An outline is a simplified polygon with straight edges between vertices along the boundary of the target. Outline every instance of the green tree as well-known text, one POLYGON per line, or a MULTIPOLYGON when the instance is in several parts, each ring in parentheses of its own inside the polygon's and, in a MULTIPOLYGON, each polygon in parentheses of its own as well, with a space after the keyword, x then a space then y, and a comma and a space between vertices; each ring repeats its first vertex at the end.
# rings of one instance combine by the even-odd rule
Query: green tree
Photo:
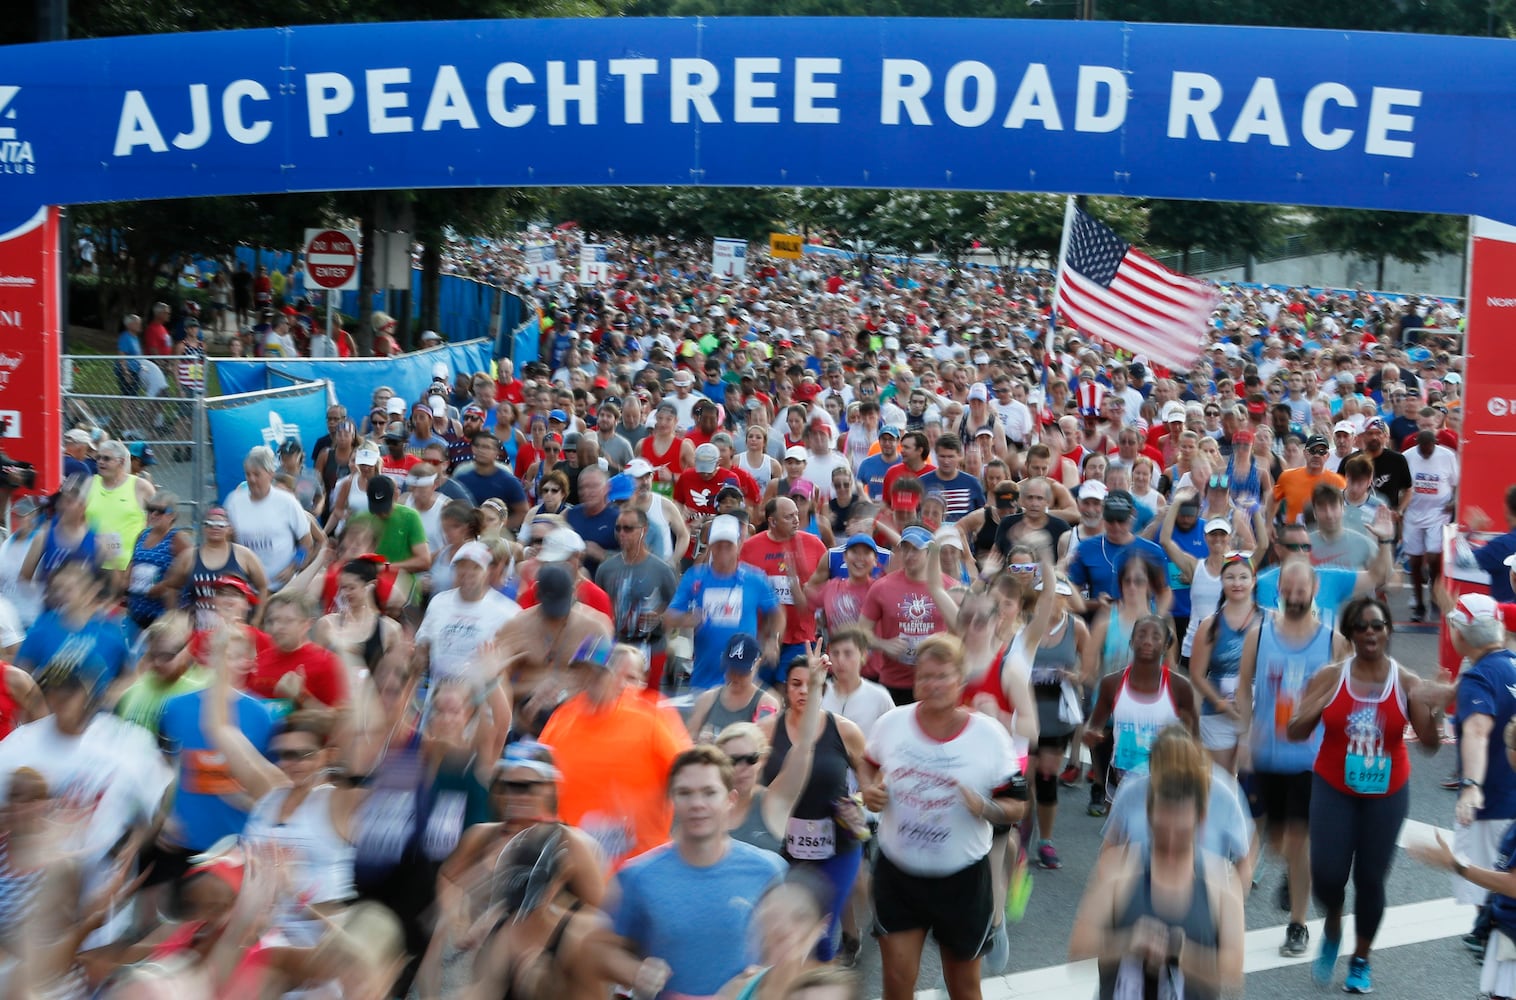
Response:
POLYGON ((1202 248, 1218 252, 1238 251, 1250 254, 1258 253, 1276 239, 1279 233, 1278 206, 1268 205, 1147 199, 1148 221, 1145 239, 1150 246, 1181 252, 1182 257, 1181 271, 1188 272, 1192 250, 1202 248))
POLYGON ((1353 255, 1377 262, 1376 289, 1385 287, 1385 262, 1391 258, 1413 265, 1422 264, 1439 254, 1460 252, 1464 248, 1467 235, 1466 219, 1460 216, 1342 209, 1314 209, 1308 232, 1318 246, 1325 250, 1353 255))

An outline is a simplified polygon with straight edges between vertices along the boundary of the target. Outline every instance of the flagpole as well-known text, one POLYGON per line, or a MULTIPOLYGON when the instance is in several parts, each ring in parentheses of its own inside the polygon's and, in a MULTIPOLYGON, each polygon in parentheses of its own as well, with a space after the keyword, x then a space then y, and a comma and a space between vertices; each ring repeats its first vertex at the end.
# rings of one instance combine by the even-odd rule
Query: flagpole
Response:
POLYGON ((1063 273, 1070 235, 1077 211, 1075 195, 1066 197, 1065 217, 1062 231, 1055 275, 1055 288, 1045 338, 1045 361, 1043 375, 1044 400, 1050 387, 1050 374, 1051 362, 1054 358, 1054 335, 1056 330, 1058 313, 1058 292, 1063 280, 1063 273))

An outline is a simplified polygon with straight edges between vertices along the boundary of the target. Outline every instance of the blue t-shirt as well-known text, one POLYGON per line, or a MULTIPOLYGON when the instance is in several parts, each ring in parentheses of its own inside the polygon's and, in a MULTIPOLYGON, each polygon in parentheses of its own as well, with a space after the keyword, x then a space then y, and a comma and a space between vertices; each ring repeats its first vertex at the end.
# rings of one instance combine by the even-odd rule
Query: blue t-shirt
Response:
POLYGON ((1118 584, 1121 568, 1130 557, 1139 556, 1155 564, 1162 573, 1167 574, 1169 561, 1161 547, 1150 540, 1138 537, 1127 543, 1119 545, 1110 542, 1103 535, 1085 540, 1078 545, 1069 568, 1069 578, 1075 586, 1088 587, 1090 596, 1097 599, 1103 595, 1118 598, 1118 584))
POLYGON ((1489 716, 1494 720, 1483 786, 1484 806, 1477 814, 1478 820, 1507 820, 1516 817, 1516 772, 1512 771, 1502 745, 1505 728, 1516 712, 1516 655, 1507 650, 1498 650, 1482 657, 1459 676, 1457 688, 1457 713, 1454 721, 1455 733, 1461 740, 1463 725, 1469 717, 1478 714, 1489 716))
POLYGON ((982 485, 978 479, 960 471, 950 480, 943 480, 936 469, 920 477, 920 482, 927 496, 936 492, 941 495, 946 506, 946 523, 955 523, 972 511, 985 506, 985 495, 982 485))
MULTIPOLYGON (((1359 571, 1342 567, 1320 566, 1315 568, 1318 583, 1318 589, 1314 603, 1320 620, 1330 628, 1335 629, 1338 609, 1351 597, 1358 583, 1359 571)), ((1259 606, 1271 610, 1283 611, 1280 604, 1278 584, 1280 570, 1277 565, 1260 573, 1257 579, 1256 596, 1259 606)))
POLYGON ((632 941, 638 952, 663 958, 673 970, 662 995, 713 996, 753 960, 750 923, 758 901, 769 885, 782 876, 788 865, 776 854, 732 839, 722 860, 704 869, 687 864, 671 844, 657 848, 631 861, 617 876, 622 891, 613 916, 615 933, 632 941))
MULTIPOLYGON (((1491 916, 1495 925, 1510 936, 1516 937, 1516 898, 1496 893, 1490 893, 1491 916)), ((1500 872, 1509 872, 1516 864, 1516 824, 1511 824, 1503 835, 1494 869, 1500 872)))
MULTIPOLYGON (((1167 566, 1167 580, 1173 596, 1171 612, 1174 617, 1188 617, 1192 611, 1190 588, 1190 584, 1182 580, 1180 571, 1177 565, 1171 562, 1167 566)), ((1204 560, 1208 554, 1203 521, 1197 517, 1196 522, 1188 532, 1181 532, 1176 525, 1172 537, 1176 545, 1182 550, 1199 560, 1204 560)))
MULTIPOLYGON (((242 833, 248 812, 233 802, 243 792, 227 769, 224 758, 205 735, 202 726, 203 703, 208 692, 201 690, 174 696, 164 705, 159 724, 159 742, 177 770, 177 787, 169 823, 169 836, 180 846, 195 852, 204 852, 224 837, 242 833)), ((268 703, 240 692, 236 696, 236 724, 256 750, 266 754, 274 722, 268 703)))
POLYGON ((119 619, 92 618, 78 630, 65 621, 56 610, 47 610, 39 617, 27 634, 17 654, 18 662, 28 664, 35 679, 72 673, 81 675, 96 696, 102 693, 127 667, 131 655, 119 619))
MULTIPOLYGON (((620 547, 615 530, 615 524, 619 514, 619 508, 610 503, 598 514, 590 515, 582 505, 573 507, 565 514, 565 521, 584 541, 596 543, 608 553, 618 551, 620 547)), ((586 567, 591 573, 598 567, 599 561, 586 557, 585 562, 586 567)))
POLYGON ((497 464, 494 471, 487 476, 473 469, 452 478, 459 482, 479 504, 489 499, 500 499, 509 506, 526 503, 527 498, 524 490, 518 479, 502 466, 497 464))
POLYGON ((780 610, 778 599, 768 578, 756 567, 741 562, 733 576, 720 576, 708 565, 695 566, 685 573, 669 606, 672 611, 683 613, 699 608, 703 622, 694 630, 694 661, 690 684, 693 689, 703 690, 722 685, 724 678, 724 653, 730 639, 736 634, 759 635, 759 614, 771 614, 780 610))
POLYGON ((870 499, 876 502, 882 500, 884 480, 888 470, 902 460, 898 452, 894 462, 888 462, 879 454, 872 455, 864 459, 859 465, 857 472, 858 479, 864 485, 870 499))
POLYGON ((1510 568, 1504 565, 1504 560, 1511 555, 1516 553, 1516 530, 1493 538, 1474 553, 1476 562, 1490 577, 1489 593, 1492 598, 1501 603, 1516 603, 1516 590, 1512 589, 1510 568))

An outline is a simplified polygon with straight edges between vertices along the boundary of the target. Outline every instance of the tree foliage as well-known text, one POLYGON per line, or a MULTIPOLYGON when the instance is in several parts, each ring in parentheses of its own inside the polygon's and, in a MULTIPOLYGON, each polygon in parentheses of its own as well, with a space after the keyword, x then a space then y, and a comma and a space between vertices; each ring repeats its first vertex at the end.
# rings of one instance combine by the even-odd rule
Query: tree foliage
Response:
POLYGON ((1196 248, 1257 254, 1280 236, 1279 206, 1265 205, 1150 199, 1146 201, 1148 212, 1146 242, 1153 246, 1180 252, 1183 256, 1182 270, 1188 270, 1190 254, 1196 248))
POLYGON ((1308 231, 1315 243, 1323 249, 1378 261, 1377 287, 1384 287, 1385 261, 1395 259, 1412 265, 1423 264, 1436 255, 1461 252, 1468 236, 1465 217, 1421 213, 1387 212, 1345 209, 1315 209, 1308 231))

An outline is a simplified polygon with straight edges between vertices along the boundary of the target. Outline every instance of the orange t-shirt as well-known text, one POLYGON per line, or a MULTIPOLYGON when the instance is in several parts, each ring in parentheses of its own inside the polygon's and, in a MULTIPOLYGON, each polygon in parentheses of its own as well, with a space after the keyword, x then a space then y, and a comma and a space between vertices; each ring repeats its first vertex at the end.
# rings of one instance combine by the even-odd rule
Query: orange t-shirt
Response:
POLYGON ((586 694, 578 694, 553 711, 539 739, 552 748, 561 777, 558 790, 559 817, 590 835, 601 847, 614 871, 641 853, 667 842, 673 818, 672 805, 667 793, 667 779, 673 759, 692 744, 682 724, 651 702, 629 692, 608 710, 595 712, 586 694))
POLYGON ((1344 490, 1346 486, 1345 478, 1326 469, 1313 477, 1304 466, 1283 471, 1274 485, 1273 492, 1275 500, 1283 503, 1285 520, 1291 522, 1297 520, 1311 501, 1312 492, 1318 484, 1324 482, 1344 490))

